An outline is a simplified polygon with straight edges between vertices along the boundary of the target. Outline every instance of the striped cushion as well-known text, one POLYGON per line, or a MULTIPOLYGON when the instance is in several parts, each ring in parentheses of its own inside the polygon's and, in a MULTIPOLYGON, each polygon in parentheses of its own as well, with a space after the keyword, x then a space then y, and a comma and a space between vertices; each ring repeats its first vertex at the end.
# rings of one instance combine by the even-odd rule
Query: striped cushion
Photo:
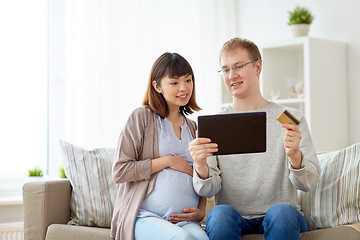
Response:
POLYGON ((341 150, 317 155, 322 169, 319 182, 315 188, 307 193, 299 192, 301 207, 310 229, 334 227, 340 225, 360 222, 360 142, 341 150))
POLYGON ((66 175, 71 183, 72 187, 72 193, 70 202, 71 218, 68 224, 86 226, 110 227, 113 210, 113 204, 116 197, 118 186, 112 181, 111 172, 112 164, 115 152, 115 149, 105 149, 107 148, 96 149, 89 151, 65 142, 61 140, 61 144, 66 156, 64 163, 64 167, 66 175))

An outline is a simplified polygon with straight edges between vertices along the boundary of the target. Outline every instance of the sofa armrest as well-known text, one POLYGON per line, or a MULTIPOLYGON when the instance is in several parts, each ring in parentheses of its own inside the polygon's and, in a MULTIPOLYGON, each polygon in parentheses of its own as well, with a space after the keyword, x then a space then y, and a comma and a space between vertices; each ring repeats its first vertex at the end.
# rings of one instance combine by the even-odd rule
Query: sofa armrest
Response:
POLYGON ((360 235, 360 222, 358 222, 353 224, 347 225, 347 226, 352 228, 358 231, 360 235))
POLYGON ((66 224, 70 219, 70 206, 71 186, 69 181, 67 179, 63 180, 56 180, 37 182, 28 182, 23 185, 24 222, 24 240, 44 240, 48 226, 55 223, 66 224))

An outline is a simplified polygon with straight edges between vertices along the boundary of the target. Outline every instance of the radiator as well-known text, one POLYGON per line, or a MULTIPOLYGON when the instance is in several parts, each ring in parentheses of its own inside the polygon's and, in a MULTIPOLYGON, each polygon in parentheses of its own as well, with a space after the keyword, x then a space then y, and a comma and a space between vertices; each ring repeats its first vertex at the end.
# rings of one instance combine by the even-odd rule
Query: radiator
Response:
POLYGON ((15 222, 13 223, 1 223, 0 226, 0 240, 24 240, 24 226, 23 222, 15 222))

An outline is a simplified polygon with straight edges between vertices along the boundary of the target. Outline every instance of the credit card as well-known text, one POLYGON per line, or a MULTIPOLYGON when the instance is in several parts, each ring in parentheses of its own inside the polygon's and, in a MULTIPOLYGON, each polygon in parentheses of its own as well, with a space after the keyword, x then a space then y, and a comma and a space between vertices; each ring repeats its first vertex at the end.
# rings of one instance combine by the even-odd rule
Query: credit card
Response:
POLYGON ((289 112, 286 109, 278 118, 277 120, 282 124, 295 124, 297 125, 301 122, 298 119, 289 112))

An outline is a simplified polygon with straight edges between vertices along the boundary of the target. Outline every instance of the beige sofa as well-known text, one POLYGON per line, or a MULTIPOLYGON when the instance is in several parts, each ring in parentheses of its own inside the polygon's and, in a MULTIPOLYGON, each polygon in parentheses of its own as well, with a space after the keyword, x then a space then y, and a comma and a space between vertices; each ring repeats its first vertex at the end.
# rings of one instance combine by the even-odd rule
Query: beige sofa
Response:
MULTIPOLYGON (((102 240, 110 240, 109 233, 109 229, 105 228, 88 227, 67 225, 67 223, 70 219, 70 205, 71 186, 69 180, 52 180, 54 181, 32 182, 24 184, 23 189, 24 211, 24 228, 25 240, 102 240)), ((325 229, 316 230, 301 234, 301 239, 312 240, 341 240, 345 239, 352 240, 360 240, 360 222, 354 224, 325 229)), ((244 240, 252 240, 263 239, 263 235, 248 235, 243 237, 244 240)), ((212 199, 208 200, 208 212, 213 205, 212 199)))

